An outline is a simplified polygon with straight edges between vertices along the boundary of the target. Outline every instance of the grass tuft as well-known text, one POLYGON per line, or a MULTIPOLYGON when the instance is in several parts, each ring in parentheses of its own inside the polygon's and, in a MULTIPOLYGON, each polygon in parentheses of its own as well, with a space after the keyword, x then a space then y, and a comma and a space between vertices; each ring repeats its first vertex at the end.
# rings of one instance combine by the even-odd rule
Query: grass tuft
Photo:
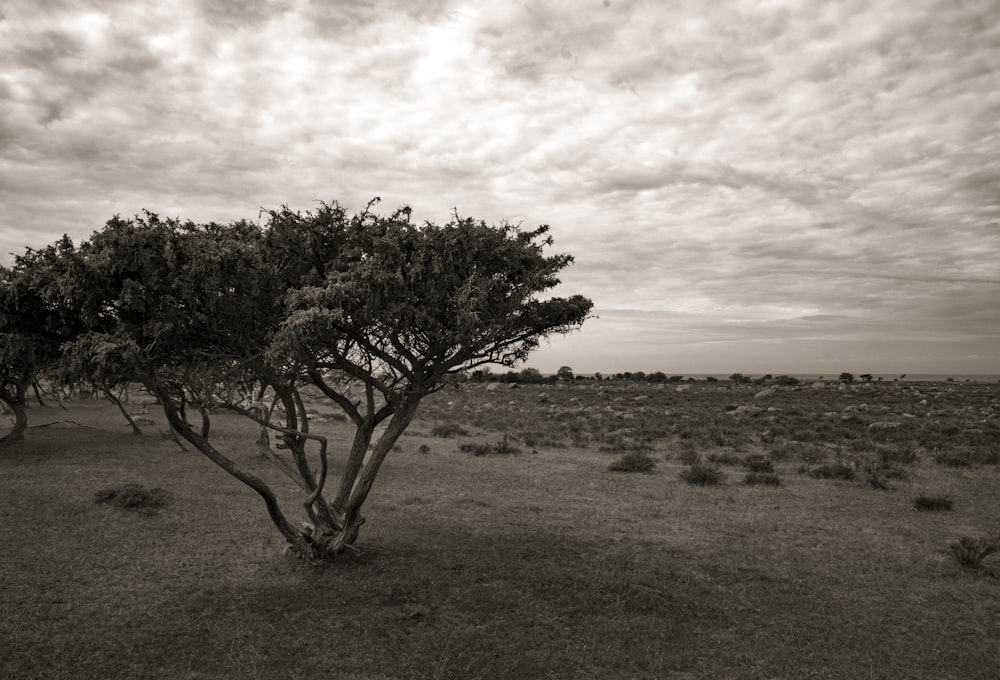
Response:
POLYGON ((460 451, 470 453, 475 456, 498 455, 516 455, 521 453, 521 449, 511 444, 507 436, 507 434, 499 441, 492 444, 463 444, 459 446, 460 451))
POLYGON ((974 570, 980 569, 985 558, 994 553, 1000 551, 1000 537, 992 538, 975 538, 964 536, 949 546, 950 552, 962 567, 974 570))
POLYGON ((470 433, 459 425, 452 423, 448 423, 436 426, 431 431, 431 435, 436 437, 449 438, 456 436, 466 436, 470 433))
POLYGON ((157 512, 168 504, 170 493, 161 488, 148 488, 139 484, 126 484, 118 487, 102 489, 95 492, 94 499, 96 503, 106 503, 125 510, 149 514, 157 512))
POLYGON ((686 470, 682 471, 679 476, 681 480, 692 485, 718 485, 723 483, 726 475, 717 467, 707 464, 699 462, 689 466, 686 470))
POLYGON ((913 500, 914 508, 919 511, 926 511, 930 512, 941 511, 948 511, 952 509, 954 503, 951 499, 944 496, 931 496, 921 495, 913 500))
POLYGON ((856 474, 856 470, 851 466, 841 463, 832 463, 815 467, 808 471, 809 476, 819 479, 835 479, 847 481, 854 481, 856 474))
POLYGON ((776 473, 760 472, 754 472, 752 471, 747 473, 743 481, 744 484, 751 485, 761 485, 780 486, 782 482, 781 478, 776 473))
POLYGON ((645 453, 636 451, 632 451, 625 454, 609 465, 608 470, 615 472, 634 472, 647 473, 652 471, 656 465, 656 461, 649 455, 645 453))

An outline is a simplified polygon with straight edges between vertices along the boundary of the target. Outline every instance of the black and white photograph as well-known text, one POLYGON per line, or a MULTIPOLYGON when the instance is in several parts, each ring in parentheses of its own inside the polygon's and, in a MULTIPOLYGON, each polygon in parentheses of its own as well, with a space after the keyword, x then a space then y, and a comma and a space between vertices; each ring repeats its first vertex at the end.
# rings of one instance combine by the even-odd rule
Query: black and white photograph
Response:
POLYGON ((392 680, 995 679, 1000 670, 1000 1, 975 0, 5 0, 0 9, 0 677, 14 680, 107 678, 392 680))

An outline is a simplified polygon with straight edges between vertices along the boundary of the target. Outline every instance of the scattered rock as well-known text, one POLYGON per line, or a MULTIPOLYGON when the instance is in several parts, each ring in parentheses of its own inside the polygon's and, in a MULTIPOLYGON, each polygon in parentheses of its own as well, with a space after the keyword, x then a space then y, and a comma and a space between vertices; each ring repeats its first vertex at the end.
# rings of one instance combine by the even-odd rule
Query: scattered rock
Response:
POLYGON ((877 421, 869 424, 868 429, 880 430, 881 429, 894 429, 900 427, 901 423, 894 421, 877 421))
POLYGON ((769 397, 775 394, 776 390, 769 388, 767 388, 758 392, 754 395, 754 399, 761 399, 769 397))

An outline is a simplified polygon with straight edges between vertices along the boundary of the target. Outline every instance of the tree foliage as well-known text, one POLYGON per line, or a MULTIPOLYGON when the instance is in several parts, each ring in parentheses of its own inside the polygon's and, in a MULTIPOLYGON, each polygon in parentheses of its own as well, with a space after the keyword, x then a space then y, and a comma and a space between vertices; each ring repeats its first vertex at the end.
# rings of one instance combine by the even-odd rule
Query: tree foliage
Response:
POLYGON ((582 296, 542 298, 573 259, 565 254, 546 254, 551 242, 546 225, 530 231, 456 217, 446 225, 413 223, 408 207, 382 217, 368 208, 352 216, 336 204, 323 204, 316 212, 270 211, 265 226, 247 222, 199 225, 147 214, 131 219, 114 218, 79 249, 65 252, 67 285, 81 328, 64 346, 63 372, 106 384, 138 380, 159 398, 172 427, 203 454, 262 496, 272 521, 295 551, 311 559, 329 559, 352 547, 364 520, 360 512, 385 458, 413 418, 421 399, 445 385, 450 375, 489 364, 516 366, 548 335, 576 330, 590 314, 591 302, 582 296), (239 413, 260 425, 257 449, 297 483, 304 495, 300 503, 309 521, 296 525, 268 483, 241 468, 211 443, 211 413, 219 408, 239 413), (301 390, 309 384, 345 412, 356 428, 339 482, 329 480, 328 441, 310 432, 301 390))
POLYGON ((0 446, 22 440, 28 423, 26 413, 28 390, 39 374, 57 359, 61 342, 78 332, 77 317, 65 288, 68 279, 66 267, 72 263, 73 243, 66 237, 41 250, 30 250, 16 258, 12 267, 0 267, 0 400, 14 413, 14 425, 10 432, 0 439, 0 446))

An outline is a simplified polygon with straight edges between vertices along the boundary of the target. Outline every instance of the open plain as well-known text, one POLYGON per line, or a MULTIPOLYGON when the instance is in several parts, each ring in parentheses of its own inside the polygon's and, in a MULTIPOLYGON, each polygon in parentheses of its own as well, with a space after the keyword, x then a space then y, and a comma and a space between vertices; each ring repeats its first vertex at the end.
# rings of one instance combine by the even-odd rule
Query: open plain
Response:
MULTIPOLYGON (((984 548, 1000 540, 1000 383, 915 382, 791 384, 687 381, 662 384, 593 380, 544 385, 462 384, 431 396, 384 466, 368 505, 358 554, 324 567, 287 557, 258 497, 205 458, 166 439, 164 416, 151 407, 142 437, 131 434, 114 406, 99 400, 31 407, 26 440, 0 453, 0 676, 10 678, 732 678, 995 678, 1000 664, 1000 561, 995 553, 962 565, 960 542, 984 548), (163 506, 133 510, 95 501, 98 493, 131 484, 157 490, 163 506), (656 464, 649 473, 611 472, 608 467, 627 455, 656 464), (687 484, 692 469, 716 471, 707 484, 687 484)), ((216 413, 211 420, 215 444, 281 491, 292 486, 255 452, 256 427, 236 416, 216 413)), ((312 431, 347 439, 348 426, 329 404, 312 399, 312 431)))

